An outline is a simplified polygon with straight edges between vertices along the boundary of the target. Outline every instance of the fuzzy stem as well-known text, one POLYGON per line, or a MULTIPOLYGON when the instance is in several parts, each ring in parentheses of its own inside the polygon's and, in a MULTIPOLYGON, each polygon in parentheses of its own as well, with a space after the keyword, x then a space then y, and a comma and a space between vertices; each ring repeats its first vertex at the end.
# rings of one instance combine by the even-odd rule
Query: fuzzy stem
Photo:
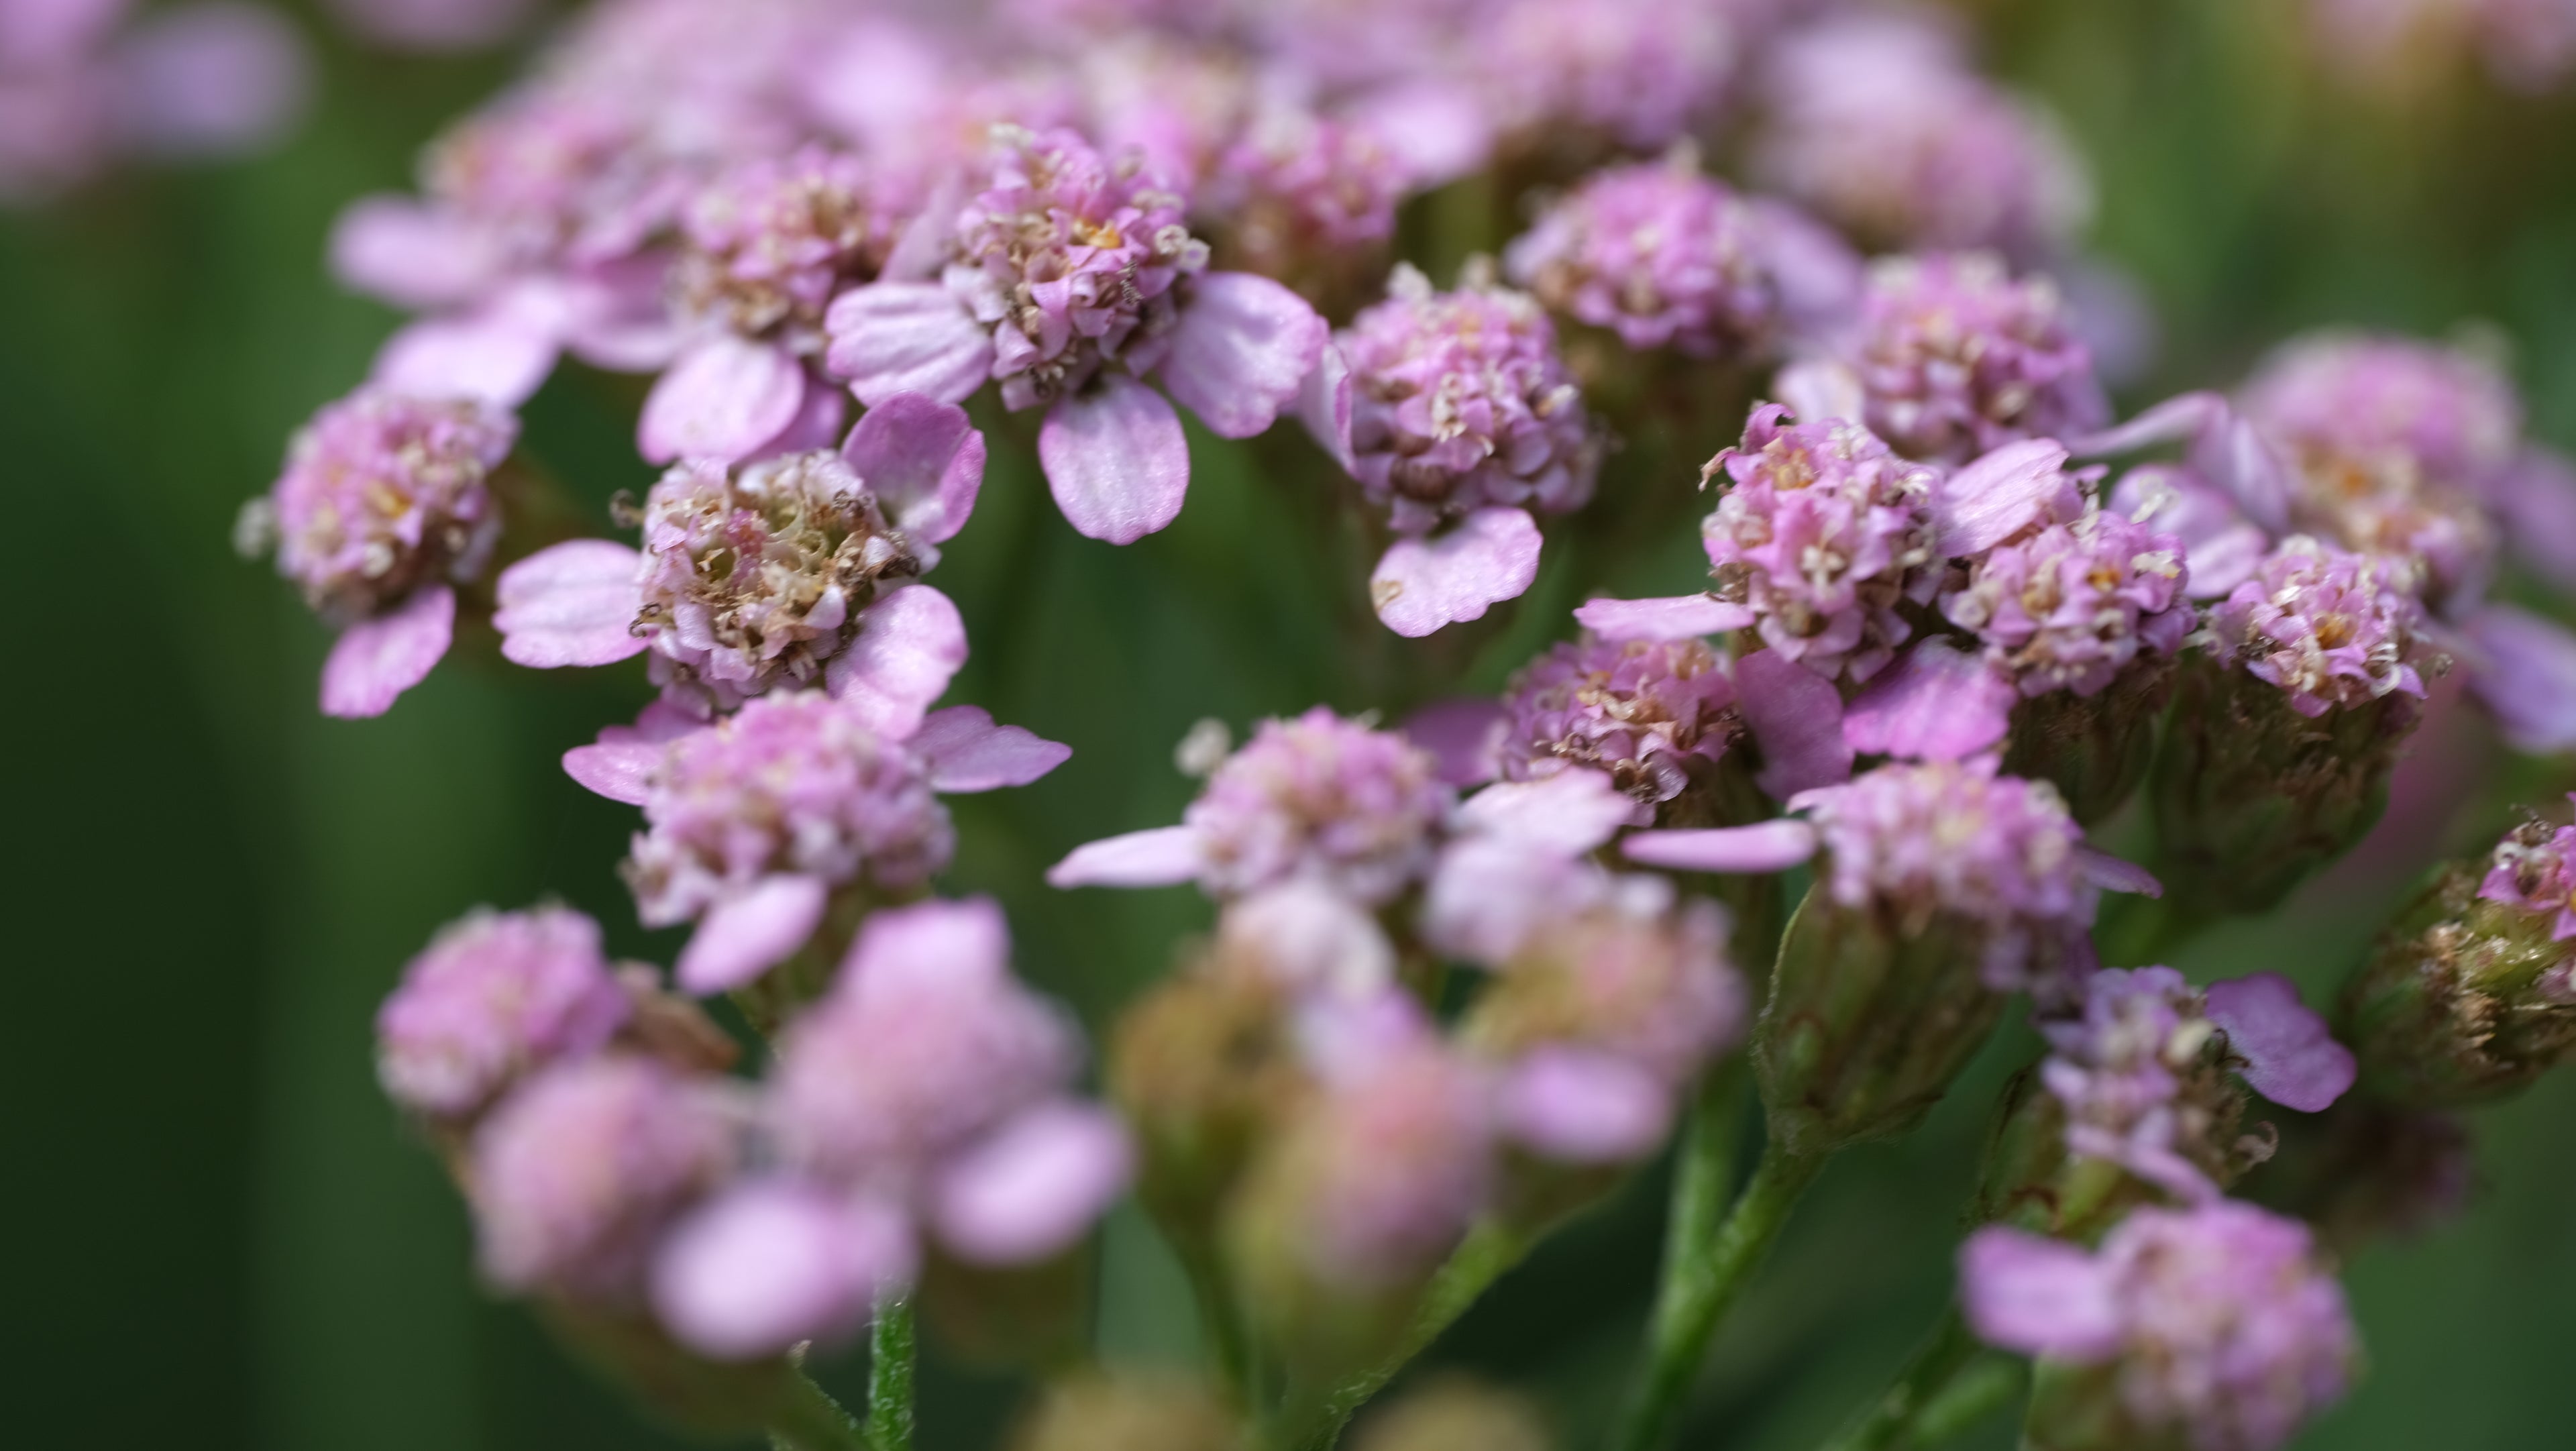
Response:
POLYGON ((916 1352, 914 1314, 908 1300, 886 1300, 878 1307, 871 1331, 871 1357, 865 1436, 867 1451, 909 1451, 913 1440, 915 1415, 914 1378, 916 1352))
POLYGON ((1824 1447, 1824 1451, 1888 1451, 1913 1443, 1924 1414, 1980 1348, 1956 1308, 1946 1309, 1936 1326, 1910 1358, 1896 1380, 1824 1447))
POLYGON ((826 1391, 800 1370, 793 1375, 788 1396, 767 1432, 772 1451, 865 1451, 869 1444, 859 1424, 826 1391))
POLYGON ((1490 1220, 1475 1225, 1427 1287, 1398 1348, 1375 1365, 1340 1382, 1314 1408, 1303 1427, 1285 1443, 1305 1451, 1331 1451, 1355 1412, 1449 1327, 1502 1275, 1521 1261, 1531 1245, 1517 1229, 1490 1220))
POLYGON ((1714 1335, 1767 1253, 1802 1194, 1826 1162, 1826 1154, 1792 1154, 1776 1141, 1768 1145, 1749 1183, 1713 1235, 1668 1258, 1649 1339, 1646 1372, 1612 1446, 1617 1451, 1653 1451, 1669 1439, 1714 1335))

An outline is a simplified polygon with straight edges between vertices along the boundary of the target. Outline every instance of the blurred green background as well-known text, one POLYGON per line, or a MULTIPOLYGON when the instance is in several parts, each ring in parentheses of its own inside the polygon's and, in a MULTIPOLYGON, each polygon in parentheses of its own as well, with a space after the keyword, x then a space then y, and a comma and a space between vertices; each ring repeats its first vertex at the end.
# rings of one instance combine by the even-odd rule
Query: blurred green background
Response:
MULTIPOLYGON (((0 1021, 18 1230, 6 1296, 14 1444, 370 1451, 666 1444, 553 1348, 525 1315, 476 1289, 460 1204, 372 1085, 369 1016, 407 956, 464 907, 558 895, 602 917, 622 951, 666 960, 674 942, 640 933, 614 870, 632 814, 574 788, 554 758, 645 698, 641 670, 567 678, 509 670, 477 639, 380 721, 325 722, 312 705, 324 634, 281 583, 227 548, 233 510, 270 480, 290 429, 359 378, 391 315, 333 290, 320 263, 326 225, 348 197, 406 183, 417 145, 509 72, 505 60, 401 60, 330 50, 317 114, 288 148, 243 167, 116 178, 45 211, 0 217, 0 457, 11 476, 15 596, 36 611, 13 695, 10 1003, 0 1021)), ((2440 334, 2471 321, 2508 346, 2541 437, 2576 445, 2576 105, 2454 89, 2397 110, 2333 91, 2292 65, 2291 5, 2233 0, 2005 0, 1985 5, 1993 63, 2064 114, 2100 181, 2099 250, 2144 281, 2165 331, 2161 366, 2127 401, 2229 380, 2283 333, 2337 321, 2440 334)), ((1048 894, 1037 873, 1077 840, 1171 819, 1189 792, 1169 753, 1192 720, 1374 703, 1339 692, 1337 580, 1284 547, 1298 511, 1251 450, 1200 439, 1200 482, 1178 527, 1122 553, 1072 537, 1010 446, 937 582, 965 604, 977 651, 958 694, 1076 747, 1074 764, 1035 788, 958 802, 964 846, 951 886, 1005 897, 1029 974, 1100 1023, 1207 913, 1190 892, 1048 894)), ((2465 1219, 2426 1241, 2371 1251, 2350 1272, 2373 1363, 2366 1386, 2300 1444, 2334 1450, 2565 1444, 2557 1375, 2576 1328, 2576 1174, 2567 1077, 2480 1121, 2481 1194, 2465 1219)), ((1947 1291, 1947 1254, 1984 1114, 2020 1040, 1999 1043, 1923 1134, 1838 1164, 1725 1340, 1685 1443, 1698 1448, 1808 1445, 1890 1368, 1947 1291)), ((1605 1410, 1642 1319, 1661 1221, 1659 1171, 1543 1249, 1433 1354, 1538 1392, 1577 1440, 1605 1410)), ((2420 863, 2500 819, 2493 745, 2468 725, 2424 810, 2277 920, 2194 945, 2194 973, 2273 966, 2325 990, 2420 863)), ((650 480, 628 442, 632 385, 568 370, 528 408, 526 447, 592 507, 650 480)), ((1119 1219, 1105 1238, 1102 1343, 1135 1360, 1188 1354, 1186 1297, 1140 1222, 1119 1219)), ((922 1416, 929 1447, 983 1446, 1012 1409, 1018 1385, 933 1358, 922 1416)), ((1564 618, 1536 607, 1584 582, 1555 578, 1478 667, 1486 684, 1564 618)), ((2511 786, 2545 792, 2567 771, 2522 764, 2511 786)))

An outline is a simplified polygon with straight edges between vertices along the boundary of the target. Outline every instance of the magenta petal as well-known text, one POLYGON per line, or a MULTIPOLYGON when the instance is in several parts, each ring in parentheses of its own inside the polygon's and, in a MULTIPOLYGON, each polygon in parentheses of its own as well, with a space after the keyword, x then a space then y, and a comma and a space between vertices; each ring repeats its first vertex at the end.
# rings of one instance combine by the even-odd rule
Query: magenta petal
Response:
POLYGON ((843 962, 844 980, 855 983, 927 973, 1000 981, 1009 971, 1009 934, 1005 918, 992 898, 979 897, 955 901, 934 899, 905 907, 881 910, 869 916, 843 962))
POLYGON ((377 354, 371 380, 390 390, 431 397, 475 397, 515 408, 526 401, 554 368, 559 349, 559 319, 548 318, 539 307, 502 304, 464 315, 426 319, 409 324, 387 340, 377 354))
POLYGON ((1540 1048, 1512 1068, 1499 1086, 1501 1121, 1511 1137, 1544 1157, 1574 1163, 1618 1163, 1641 1159, 1658 1149, 1671 1126, 1672 1091, 1639 1064, 1599 1052, 1552 1046, 1540 1048))
POLYGON ((608 799, 631 805, 642 805, 648 797, 650 776, 667 753, 663 745, 632 741, 594 743, 569 749, 561 759, 567 775, 584 787, 608 799))
POLYGON ((456 599, 453 589, 442 583, 417 589, 394 609, 344 628, 326 659, 321 678, 320 708, 324 714, 342 719, 381 716, 403 692, 424 679, 446 653, 452 641, 456 599))
POLYGON ((744 986, 803 946, 823 921, 829 890, 821 879, 803 875, 773 875, 708 910, 674 966, 678 985, 691 994, 708 995, 744 986))
POLYGON ((1573 616, 1581 624, 1607 641, 1675 641, 1696 638, 1751 626, 1755 619, 1752 610, 1702 594, 1627 600, 1596 598, 1577 608, 1573 616))
POLYGON ((603 665, 630 658, 648 647, 632 630, 641 602, 638 578, 643 559, 637 551, 607 540, 581 539, 559 544, 533 554, 502 572, 497 581, 494 626, 503 634, 502 653, 509 661, 534 668, 603 665))
POLYGON ((797 405, 787 424, 743 456, 747 459, 762 459, 834 448, 843 438, 853 401, 847 391, 799 364, 796 369, 799 382, 797 405))
POLYGON ((638 426, 638 449, 649 462, 668 463, 683 456, 730 463, 749 456, 794 421, 804 397, 804 372, 793 356, 782 348, 724 333, 693 346, 656 382, 643 407, 638 426))
POLYGON ((2576 466, 2558 454, 2536 449, 2529 452, 2512 467, 2498 487, 2496 505, 2508 523, 2509 544, 2518 559, 2563 592, 2576 591, 2576 466))
POLYGON ((1473 512, 1443 533, 1425 538, 1398 538, 1385 552, 1371 578, 1372 596, 1380 619, 1398 635, 1417 638, 1431 634, 1446 625, 1481 618, 1492 604, 1518 597, 1535 581, 1542 539, 1533 517, 1520 508, 1490 507, 1473 512))
POLYGON ((2117 1351, 2125 1327, 2112 1275, 2081 1247, 2010 1228, 1988 1226, 1972 1235, 1961 1251, 1961 1293, 1967 1320, 1982 1340, 2002 1348, 2081 1362, 2099 1360, 2117 1351))
POLYGON ((971 515, 982 483, 987 457, 986 442, 960 407, 909 391, 894 395, 865 413, 840 448, 843 458, 908 534, 932 544, 943 543, 958 534, 971 515))
POLYGON ((1108 373, 1083 395, 1061 398, 1049 411, 1039 433, 1038 452, 1051 492, 1067 520, 1084 536, 1124 545, 1166 527, 1182 508, 1190 473, 1187 442, 1178 416, 1167 399, 1125 373, 1108 373))
POLYGON ((1328 332, 1326 323, 1305 300, 1280 283, 1248 272, 1211 272, 1200 275, 1171 336, 1171 349, 1158 374, 1172 398, 1190 409, 1220 437, 1248 438, 1269 429, 1282 408, 1297 397, 1304 379, 1315 370, 1328 332))
POLYGON ((2005 739, 2016 694, 2010 681, 1988 666, 1981 656, 1964 653, 1943 639, 1927 639, 1912 649, 1849 703, 1842 720, 1845 740, 1855 752, 1934 761, 1955 761, 1983 752, 2005 739))
POLYGON ((944 793, 970 793, 1028 784, 1048 774, 1071 756, 1071 747, 1043 739, 1020 727, 995 725, 989 714, 979 707, 961 705, 930 713, 910 739, 911 748, 930 765, 932 789, 944 793))
POLYGON ((490 286, 502 260, 482 230, 465 224, 453 213, 404 196, 379 194, 360 198, 343 209, 333 225, 329 241, 330 266, 334 275, 346 286, 406 310, 421 311, 461 306, 490 286))
POLYGON ((2190 465, 2233 499, 2255 523, 2276 534, 2287 530, 2295 485, 2290 466, 2250 421, 2230 413, 2201 435, 2188 457, 2190 465))
POLYGON ((977 1264, 1024 1264, 1051 1257, 1078 1242, 1126 1187, 1134 1157, 1124 1127, 1105 1110, 1070 1102, 1054 1102, 1027 1111, 951 1161, 939 1177, 932 1194, 932 1219, 942 1243, 962 1259, 977 1264))
POLYGON ((1487 697, 1468 697, 1439 701, 1418 711, 1403 724, 1402 734, 1436 758, 1442 780, 1456 787, 1474 786, 1494 779, 1499 770, 1499 752, 1508 723, 1508 711, 1500 701, 1487 697))
POLYGON ((928 706, 942 694, 967 657, 968 643, 961 614, 945 595, 927 585, 913 584, 881 597, 861 614, 859 631, 826 668, 827 687, 872 729, 889 738, 907 738, 919 727, 928 706))
POLYGON ((1137 887, 1177 884, 1195 879, 1204 863, 1203 846, 1196 830, 1186 825, 1134 832, 1090 842, 1074 850, 1047 872, 1047 883, 1060 889, 1088 886, 1137 887))
POLYGON ((2036 519, 2045 505, 2065 487, 2062 471, 2069 455, 2066 447, 2049 439, 2026 439, 2005 445, 1961 468, 1938 485, 1934 494, 1935 554, 1946 557, 1969 557, 1995 546, 2036 519))
POLYGON ((2232 412, 2223 397, 2213 392, 2184 393, 2153 406, 2125 424, 2067 441, 2072 456, 2085 459, 2104 458, 2169 443, 2195 439, 2232 412))
POLYGON ((831 304, 825 319, 830 341, 826 359, 830 371, 847 381, 862 403, 873 407, 903 392, 919 392, 941 402, 962 403, 986 381, 992 364, 991 335, 946 288, 934 283, 881 282, 845 293, 831 304))
POLYGON ((2518 750, 2539 755, 2576 749, 2576 638, 2557 623, 2511 606, 2490 605, 2465 624, 2464 631, 2481 659, 2468 677, 2468 688, 2493 715, 2507 740, 2518 750))
POLYGON ((2208 1018, 2226 1032, 2231 1050, 2246 1061, 2242 1076, 2256 1090, 2272 1101, 2302 1112, 2319 1112, 2332 1105, 2356 1080, 2356 1062, 2351 1052, 2332 1038, 2323 1019, 2304 1005, 2294 984, 2278 973, 2265 972, 2211 984, 2205 995, 2208 1018))
POLYGON ((1355 465, 1351 436, 1353 409, 1352 386, 1348 364, 1337 344, 1328 340, 1320 351, 1315 368, 1301 382, 1297 406, 1298 417, 1318 443, 1347 472, 1355 465))
POLYGON ((2101 889, 2160 899, 2163 893, 2162 884, 2147 868, 2088 846, 2078 845, 2074 854, 2079 873, 2086 882, 2101 889))
POLYGON ((1568 769, 1535 781, 1498 783, 1487 787, 1461 804, 1456 821, 1458 831, 1507 838, 1572 860, 1604 844, 1639 817, 1639 803, 1616 787, 1606 772, 1590 769, 1568 769))
POLYGON ((1864 414, 1866 403, 1862 382, 1854 371, 1842 363, 1819 359, 1793 363, 1780 370, 1770 391, 1800 423, 1817 423, 1837 419, 1858 421, 1864 414))
POLYGON ((1777 872, 1810 859, 1817 848, 1816 831, 1802 820, 1782 819, 1738 827, 1686 830, 1652 830, 1633 833, 1621 842, 1621 851, 1630 861, 1666 869, 1749 875, 1777 872))
POLYGON ((1760 650, 1734 662, 1738 709, 1764 758, 1757 784, 1774 799, 1785 800, 1805 790, 1836 784, 1849 779, 1854 754, 1842 728, 1843 703, 1833 683, 1772 650, 1760 650))
POLYGON ((689 1347, 716 1360, 745 1360, 777 1355, 803 1341, 838 1341, 863 1324, 877 1296, 910 1279, 917 1258, 907 1219, 892 1206, 868 1198, 849 1204, 804 1184, 769 1179, 735 1187, 686 1219, 670 1234, 654 1258, 651 1287, 654 1308, 663 1325, 689 1347))

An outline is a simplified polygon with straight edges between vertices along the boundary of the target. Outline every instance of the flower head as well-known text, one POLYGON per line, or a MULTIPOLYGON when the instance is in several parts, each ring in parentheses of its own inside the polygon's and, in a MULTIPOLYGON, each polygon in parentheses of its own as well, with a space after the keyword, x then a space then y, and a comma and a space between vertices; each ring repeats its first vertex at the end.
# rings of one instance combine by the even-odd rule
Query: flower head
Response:
POLYGON ((1701 528, 1719 599, 1752 608, 1764 643, 1820 674, 1866 680, 1885 666, 1913 631, 1897 607, 1927 601, 1938 582, 1931 558, 1933 470, 1901 459, 1867 429, 1841 420, 1790 425, 1778 404, 1756 409, 1740 446, 1720 453, 1708 472, 1726 477, 1725 494, 1701 528))
POLYGON ((1489 104, 1507 128, 1521 131, 1537 144, 1562 144, 1562 131, 1580 129, 1632 150, 1653 150, 1682 138, 1719 109, 1761 5, 1667 0, 1508 0, 1470 24, 1475 64, 1490 93, 1489 104))
POLYGON ((1199 196, 1202 211, 1227 223, 1230 239, 1270 272, 1283 262, 1349 250, 1386 240, 1393 234, 1396 206, 1413 184, 1412 171, 1379 133, 1366 124, 1319 115, 1301 107, 1270 105, 1258 109, 1218 159, 1199 196))
POLYGON ((1183 818, 1203 846, 1202 884, 1215 896, 1232 897, 1295 878, 1318 880, 1361 902, 1391 901, 1425 872, 1453 801, 1431 757, 1398 733, 1378 730, 1318 707, 1294 719, 1268 721, 1214 772, 1183 818))
POLYGON ((640 603, 631 629, 651 644, 653 677, 670 695, 704 709, 729 710, 773 688, 819 683, 826 662, 848 643, 881 590, 920 574, 923 565, 912 541, 889 522, 877 497, 837 453, 819 451, 772 458, 730 469, 692 462, 671 468, 645 499, 640 603))
POLYGON ((723 1081, 681 1076, 649 1060, 609 1054, 558 1066, 531 1080, 494 1109, 474 1137, 472 1182, 483 1268, 495 1283, 513 1290, 546 1289, 583 1299, 617 1302, 636 1297, 652 1246, 674 1218, 732 1174, 739 1157, 738 1115, 723 1081))
POLYGON ((2552 918, 2551 939, 2562 942, 2576 937, 2576 827, 2551 827, 2535 819, 2507 833, 2491 854, 2489 868, 2478 889, 2477 897, 2552 918))
POLYGON ((2437 657, 2420 634, 2422 609, 2408 589, 2406 567, 2295 536, 2279 544, 2254 575, 2213 608, 2208 632, 2220 657, 2283 691, 2292 707, 2309 718, 2396 695, 2423 698, 2427 690, 2422 673, 2437 657))
POLYGON ((1989 1342, 2107 1374, 2072 1378, 2039 1393, 2033 1419, 2099 1426, 2109 1416, 2140 1443, 2169 1439, 2202 1451, 2271 1451, 2287 1442, 2305 1420, 2345 1394, 2359 1359, 2359 1346, 2341 1288, 2321 1265, 2304 1225, 2222 1199, 2188 1210, 2139 1209, 2112 1231, 2096 1253, 2003 1227, 1981 1230, 1962 1252, 1963 1292, 1970 1324, 1989 1342))
POLYGON ((1632 349, 1673 348, 1704 358, 1767 345, 1781 319, 1779 290, 1766 268, 1759 237, 1763 221, 1752 205, 1693 166, 1666 161, 1635 164, 1598 171, 1542 215, 1534 227, 1511 245, 1505 257, 1508 274, 1555 311, 1591 326, 1612 329, 1632 349))
POLYGON ((1989 253, 1937 254, 1888 258, 1871 268, 1853 358, 1870 427, 1908 457, 1962 462, 2024 437, 2068 437, 2107 423, 2110 411, 2089 354, 2056 287, 2045 277, 2014 278, 2001 259, 1989 253))
POLYGON ((513 1081, 554 1061, 584 1056, 604 1046, 630 1016, 630 1002, 602 954, 598 927, 590 918, 563 907, 544 907, 516 913, 476 912, 442 929, 428 949, 413 960, 377 1015, 379 1076, 389 1096, 409 1110, 443 1120, 463 1120, 481 1111, 513 1081))
POLYGON ((1364 311, 1338 339, 1351 376, 1351 472, 1400 534, 1418 534, 1487 506, 1529 506, 1550 514, 1575 509, 1590 496, 1599 460, 1598 441, 1578 391, 1557 355, 1554 328, 1534 298, 1473 277, 1453 292, 1435 292, 1422 273, 1402 264, 1389 282, 1389 299, 1364 311))
POLYGON ((2083 515, 1998 546, 1971 564, 1965 584, 1943 596, 1940 609, 1952 622, 1977 634, 1987 660, 2010 675, 2024 696, 2065 689, 2081 696, 2097 695, 2136 660, 2173 656, 2197 622, 2187 594, 2188 571, 2180 541, 2115 512, 2089 507, 2083 515))
POLYGON ((684 314, 712 319, 748 337, 786 328, 797 334, 803 352, 820 350, 823 309, 841 289, 872 276, 891 246, 900 215, 865 162, 850 153, 811 145, 784 156, 757 156, 735 164, 694 193, 680 219, 686 246, 673 282, 684 314))
POLYGON ((517 419, 490 404, 464 399, 425 399, 368 387, 320 410, 291 443, 286 469, 264 501, 255 501, 242 526, 243 543, 263 545, 274 536, 279 571, 299 585, 314 608, 346 624, 395 605, 422 585, 476 579, 488 561, 503 521, 486 481, 516 443, 517 419))
POLYGON ((1688 784, 1689 763, 1721 758, 1739 728, 1733 684, 1717 654, 1700 640, 1608 642, 1588 638, 1554 647, 1514 675, 1505 695, 1507 722, 1499 761, 1506 780, 1536 779, 1575 766, 1605 771, 1619 788, 1650 804, 1671 800, 1688 784))

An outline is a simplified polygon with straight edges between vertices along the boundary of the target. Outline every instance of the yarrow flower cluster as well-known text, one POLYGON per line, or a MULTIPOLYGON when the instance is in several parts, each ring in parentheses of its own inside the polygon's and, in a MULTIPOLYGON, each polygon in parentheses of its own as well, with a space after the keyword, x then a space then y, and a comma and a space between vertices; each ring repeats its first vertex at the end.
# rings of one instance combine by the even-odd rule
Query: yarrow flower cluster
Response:
POLYGON ((2198 621, 2187 595, 2189 573, 2182 542, 2108 510, 2093 507, 2077 518, 1994 548, 1972 565, 1965 583, 1940 597, 1944 617, 1976 635, 1988 662, 2009 676, 2026 697, 2063 689, 2084 697, 2097 694, 2138 660, 2173 657, 2198 621))
POLYGON ((377 1018, 379 1076, 389 1096, 406 1109, 440 1120, 463 1121, 478 1113, 513 1082, 559 1059, 587 1056, 603 1047, 628 1021, 633 1006, 602 954, 599 929, 591 919, 566 909, 549 907, 522 913, 479 912, 451 925, 406 969, 401 986, 386 1001, 377 1018))
POLYGON ((2491 864, 2478 889, 2478 899, 2501 903, 2550 917, 2553 941, 2576 939, 2576 827, 2551 827, 2535 820, 2507 834, 2490 856, 2491 864))
POLYGON ((2437 657, 2420 635, 2421 612, 2398 567, 2296 536, 2279 546, 2254 575, 2214 608, 2208 626, 2215 651, 2256 678, 2280 689, 2293 709, 2310 718, 2396 696, 2425 697, 2425 672, 2437 657))
POLYGON ((1720 760, 1740 728, 1732 680, 1717 654, 1696 640, 1607 642, 1588 639, 1555 647, 1516 673, 1504 696, 1506 723, 1498 751, 1501 775, 1507 780, 1537 779, 1572 766, 1604 771, 1619 788, 1650 804, 1671 800, 1687 787, 1692 764, 1720 760))
MULTIPOLYGON (((1992 759, 1886 766, 1843 785, 1807 793, 1798 804, 1814 825, 1825 862, 1822 878, 1835 900, 1849 908, 1880 907, 1918 923, 1940 913, 2018 935, 2041 928, 2085 925, 2092 899, 2079 856, 2081 834, 2050 785, 2000 775, 1992 759)), ((2009 976, 2028 944, 2016 942, 2008 957, 2000 948, 1995 968, 2009 976)))

